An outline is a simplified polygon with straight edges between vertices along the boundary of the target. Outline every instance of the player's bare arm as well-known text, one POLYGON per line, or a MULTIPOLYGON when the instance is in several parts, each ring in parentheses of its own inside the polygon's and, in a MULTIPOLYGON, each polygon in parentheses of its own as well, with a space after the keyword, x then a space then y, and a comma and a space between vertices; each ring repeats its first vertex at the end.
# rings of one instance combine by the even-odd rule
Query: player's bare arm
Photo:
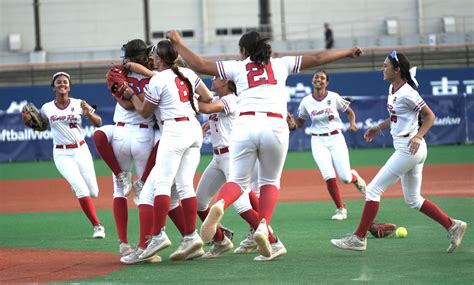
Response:
POLYGON ((131 98, 128 98, 135 108, 135 109, 142 117, 147 118, 151 116, 154 112, 156 105, 153 104, 146 100, 143 101, 138 97, 134 95, 133 94, 131 98))
POLYGON ((96 114, 91 106, 84 100, 82 101, 81 102, 81 106, 83 113, 83 115, 87 118, 92 122, 94 126, 98 127, 102 125, 102 120, 100 116, 96 114))
POLYGON ((149 77, 153 77, 155 74, 155 73, 142 65, 134 62, 128 62, 123 65, 127 68, 127 69, 133 72, 149 77))
POLYGON ((199 106, 199 111, 200 113, 209 114, 216 113, 224 111, 224 104, 220 101, 216 101, 218 102, 210 103, 198 102, 199 106))
POLYGON ((380 124, 377 125, 368 129, 367 130, 364 134, 364 138, 366 141, 367 142, 371 142, 378 134, 382 132, 382 130, 390 127, 390 118, 388 118, 380 124))
POLYGON ((196 93, 199 94, 198 101, 201 102, 207 103, 211 102, 213 97, 212 94, 207 87, 203 82, 201 82, 196 89, 196 93))
POLYGON ((312 55, 302 55, 301 70, 306 69, 324 65, 343 58, 346 57, 356 58, 362 55, 362 49, 356 46, 349 49, 333 50, 327 50, 316 53, 312 55))
POLYGON ((354 132, 356 132, 358 130, 356 124, 355 118, 355 114, 351 108, 349 106, 345 112, 347 116, 348 120, 350 124, 350 130, 354 132))
POLYGON ((200 56, 196 54, 187 47, 183 43, 179 34, 177 31, 171 31, 167 33, 167 37, 176 49, 185 62, 188 67, 193 70, 197 72, 209 75, 219 76, 218 75, 217 65, 213 62, 207 60, 200 56))
POLYGON ((435 120, 436 116, 435 115, 429 107, 430 106, 426 105, 420 110, 420 114, 423 118, 423 123, 419 129, 416 135, 410 139, 408 144, 410 148, 410 153, 412 154, 416 154, 423 139, 423 138, 427 133, 433 124, 435 120))

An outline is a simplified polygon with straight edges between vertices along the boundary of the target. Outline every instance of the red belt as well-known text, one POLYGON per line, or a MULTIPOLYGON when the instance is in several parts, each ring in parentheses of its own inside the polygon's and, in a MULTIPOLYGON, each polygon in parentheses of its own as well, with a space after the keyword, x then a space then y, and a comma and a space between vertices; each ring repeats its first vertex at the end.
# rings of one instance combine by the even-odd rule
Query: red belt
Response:
POLYGON ((213 150, 214 154, 218 155, 221 154, 227 153, 229 152, 229 148, 228 147, 225 147, 221 148, 214 148, 213 150))
MULTIPOLYGON (((139 128, 148 128, 150 127, 146 124, 139 124, 139 128)), ((126 123, 120 122, 119 122, 115 125, 118 126, 122 127, 126 125, 126 123)), ((129 124, 130 126, 130 123, 129 124)))
MULTIPOLYGON (((170 120, 175 120, 177 122, 184 121, 188 121, 190 120, 189 117, 177 117, 179 118, 169 119, 170 120)), ((161 121, 162 125, 164 122, 165 121, 161 121)))
POLYGON ((65 145, 55 145, 55 148, 58 149, 72 149, 77 148, 83 145, 86 142, 83 140, 79 142, 80 143, 65 145))
POLYGON ((337 130, 335 130, 329 133, 324 133, 318 134, 312 133, 313 136, 327 136, 339 134, 339 131, 337 130))
MULTIPOLYGON (((269 117, 274 117, 283 119, 283 117, 282 115, 278 113, 268 112, 258 112, 260 113, 264 113, 269 117)), ((241 116, 248 115, 255 116, 257 112, 253 111, 249 111, 245 112, 241 112, 240 115, 241 116)))

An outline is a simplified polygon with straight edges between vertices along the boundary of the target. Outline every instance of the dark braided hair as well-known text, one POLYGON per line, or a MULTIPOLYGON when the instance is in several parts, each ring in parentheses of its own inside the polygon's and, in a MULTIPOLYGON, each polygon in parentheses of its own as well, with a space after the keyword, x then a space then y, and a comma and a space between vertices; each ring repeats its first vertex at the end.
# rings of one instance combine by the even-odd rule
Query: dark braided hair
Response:
POLYGON ((409 71, 410 69, 410 64, 407 57, 403 54, 399 53, 395 54, 397 55, 398 60, 390 55, 389 54, 388 58, 391 62, 394 69, 396 68, 400 68, 400 70, 401 78, 407 82, 413 89, 417 90, 417 87, 411 76, 409 71))
POLYGON ((194 97, 193 88, 191 83, 188 78, 183 75, 179 69, 177 63, 178 53, 169 40, 163 40, 157 43, 157 48, 159 56, 171 69, 176 75, 180 79, 185 83, 189 92, 188 99, 190 103, 193 110, 198 113, 197 109, 194 103, 194 97))
POLYGON ((245 33, 240 39, 239 42, 239 46, 241 50, 244 49, 250 57, 250 60, 259 64, 260 65, 264 65, 269 63, 271 57, 272 51, 271 45, 268 43, 270 39, 265 37, 261 37, 259 33, 255 31, 245 33))

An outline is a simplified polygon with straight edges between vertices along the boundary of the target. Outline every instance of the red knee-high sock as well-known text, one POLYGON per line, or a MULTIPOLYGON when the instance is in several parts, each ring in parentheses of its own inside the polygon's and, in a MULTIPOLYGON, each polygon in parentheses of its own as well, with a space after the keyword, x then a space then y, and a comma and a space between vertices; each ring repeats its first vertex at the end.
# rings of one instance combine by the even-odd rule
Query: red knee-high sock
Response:
POLYGON ((170 196, 166 195, 158 195, 154 197, 153 216, 153 235, 157 235, 160 234, 162 228, 164 228, 166 224, 166 220, 170 205, 170 196))
POLYGON ((249 199, 252 207, 257 213, 259 210, 259 199, 254 191, 250 191, 249 194, 249 199))
POLYGON ((142 176, 141 179, 142 182, 145 182, 151 171, 155 165, 156 158, 159 142, 157 142, 154 146, 152 150, 148 159, 147 164, 144 171, 142 176))
POLYGON ((228 182, 223 185, 218 194, 216 201, 218 201, 222 199, 224 200, 224 210, 228 207, 239 198, 242 193, 242 189, 241 188, 237 183, 233 182, 228 182))
POLYGON ((259 208, 259 221, 260 221, 264 218, 265 218, 268 225, 270 224, 271 220, 278 196, 279 192, 277 187, 273 185, 265 185, 260 188, 259 208))
POLYGON ((127 199, 123 197, 118 197, 113 199, 113 211, 118 237, 118 238, 121 242, 128 243, 127 234, 128 212, 127 199))
POLYGON ((434 203, 428 200, 425 200, 420 210, 422 212, 429 217, 436 221, 440 224, 446 229, 448 230, 452 226, 452 222, 448 215, 447 215, 434 203))
POLYGON ((357 178, 353 173, 352 175, 352 179, 350 183, 356 183, 357 182, 357 178))
POLYGON ((255 210, 251 209, 239 214, 241 215, 240 216, 249 224, 252 229, 256 230, 259 224, 259 219, 258 214, 255 210))
POLYGON ((112 171, 116 176, 121 172, 121 169, 118 163, 114 154, 113 149, 110 143, 108 142, 107 137, 105 133, 99 130, 94 132, 93 139, 96 149, 99 154, 112 171))
POLYGON ((195 197, 190 197, 192 198, 183 199, 181 202, 184 214, 185 226, 186 224, 185 228, 186 230, 185 235, 188 235, 194 233, 196 229, 197 209, 197 198, 195 197))
POLYGON ((180 205, 172 210, 171 209, 168 213, 168 215, 175 225, 178 230, 181 234, 183 236, 185 235, 186 231, 185 217, 184 214, 183 209, 180 205))
POLYGON ((139 247, 143 249, 147 248, 147 237, 153 234, 153 206, 145 204, 141 204, 138 206, 139 218, 140 231, 139 242, 139 247))
MULTIPOLYGON (((216 242, 221 241, 224 239, 224 235, 220 226, 218 226, 216 230, 216 234, 214 235, 213 240, 216 242)), ((209 212, 209 208, 205 209, 207 210, 202 211, 198 211, 197 214, 202 222, 203 221, 206 219, 206 218, 209 212)))
POLYGON ((366 201, 361 218, 360 223, 356 231, 355 230, 355 235, 356 235, 361 238, 365 238, 366 235, 369 228, 375 219, 376 216, 379 208, 380 202, 372 201, 366 201))
POLYGON ((80 204, 82 210, 85 214, 93 226, 99 225, 101 223, 100 222, 97 217, 93 203, 91 197, 87 196, 88 197, 79 198, 78 200, 80 204))
MULTIPOLYGON (((258 215, 259 213, 259 221, 261 221, 264 217, 269 227, 271 220, 278 196, 279 192, 277 187, 273 185, 265 185, 260 188, 259 210, 258 215)), ((269 235, 269 239, 270 243, 274 243, 277 241, 273 234, 272 230, 268 229, 269 235)))
POLYGON ((333 178, 326 180, 327 188, 329 193, 335 204, 337 208, 344 208, 344 203, 343 205, 342 199, 340 195, 340 192, 337 185, 336 178, 333 178))

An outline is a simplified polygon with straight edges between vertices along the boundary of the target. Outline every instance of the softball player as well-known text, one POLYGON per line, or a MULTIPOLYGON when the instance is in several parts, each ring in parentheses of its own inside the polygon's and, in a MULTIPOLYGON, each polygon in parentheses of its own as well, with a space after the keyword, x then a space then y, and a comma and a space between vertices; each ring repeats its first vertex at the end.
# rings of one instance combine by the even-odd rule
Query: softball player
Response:
POLYGON ((366 192, 366 201, 359 226, 353 234, 341 239, 332 239, 331 243, 338 248, 362 251, 366 250, 367 241, 366 237, 368 229, 376 217, 379 207, 382 193, 392 184, 401 179, 402 186, 405 202, 412 208, 417 209, 443 226, 448 232, 449 245, 447 252, 453 252, 461 243, 467 226, 465 222, 453 219, 446 214, 434 203, 421 197, 422 169, 427 156, 427 148, 424 137, 435 121, 435 115, 418 93, 416 84, 410 73, 410 64, 405 55, 393 51, 385 60, 383 66, 384 80, 391 82, 387 103, 389 118, 380 124, 367 130, 363 137, 370 143, 382 130, 389 127, 393 140, 395 151, 367 187, 366 192), (418 118, 420 113, 424 121, 418 129, 418 118))
POLYGON ((313 76, 312 80, 313 88, 313 94, 304 97, 300 103, 298 111, 298 117, 295 121, 297 127, 302 127, 307 119, 310 118, 312 123, 310 128, 312 135, 311 145, 313 157, 317 164, 326 183, 328 191, 336 206, 336 213, 332 216, 331 220, 343 220, 347 219, 347 210, 342 200, 336 181, 336 172, 340 179, 345 183, 353 183, 360 192, 365 193, 366 184, 356 171, 350 168, 349 154, 345 139, 341 130, 343 126, 339 115, 339 111, 345 112, 349 121, 351 131, 357 131, 354 112, 349 106, 350 102, 346 101, 339 94, 326 90, 329 80, 328 72, 322 71, 317 71, 313 76))
POLYGON ((139 257, 144 260, 170 245, 171 243, 165 232, 166 217, 170 206, 170 191, 174 180, 180 197, 185 217, 186 232, 178 249, 169 258, 175 260, 185 259, 190 253, 202 247, 203 243, 196 231, 197 201, 193 185, 193 178, 200 159, 200 148, 202 144, 202 134, 200 125, 195 116, 196 111, 194 100, 194 90, 200 94, 199 100, 208 102, 212 99, 212 95, 205 85, 194 72, 186 68, 179 68, 176 64, 178 54, 169 41, 163 40, 153 47, 152 52, 155 66, 159 72, 154 75, 145 91, 146 93, 144 102, 132 95, 130 99, 136 109, 142 116, 147 117, 154 113, 157 118, 163 122, 163 131, 157 155, 156 180, 154 187, 154 212, 153 219, 154 223, 153 236, 145 251, 139 257))
MULTIPOLYGON (((85 135, 82 125, 82 116, 88 119, 96 126, 101 126, 101 119, 89 105, 86 101, 70 97, 70 92, 71 82, 70 75, 64 72, 58 72, 53 75, 51 85, 55 94, 55 100, 44 104, 40 111, 44 124, 42 129, 35 129, 39 131, 46 131, 50 125, 53 139, 53 156, 56 167, 63 177, 67 180, 76 196, 83 211, 93 226, 93 238, 105 238, 105 231, 96 214, 94 206, 91 197, 98 198, 99 191, 91 153, 85 141, 85 135)), ((24 122, 29 123, 31 117, 23 112, 22 117, 24 122)))
MULTIPOLYGON (((237 104, 236 87, 234 82, 214 77, 212 81, 212 89, 217 93, 218 97, 210 103, 199 103, 199 109, 201 113, 210 114, 208 122, 210 129, 210 136, 213 147, 214 154, 213 159, 207 167, 200 179, 196 192, 198 203, 198 215, 203 222, 209 213, 209 205, 213 197, 221 187, 227 180, 229 172, 229 151, 230 139, 233 123, 238 116, 237 104)), ((248 193, 245 193, 237 199, 233 205, 239 215, 255 230, 259 225, 258 214, 251 206, 248 193)), ((214 258, 227 251, 233 248, 233 244, 231 240, 224 235, 219 225, 213 238, 213 243, 210 249, 202 258, 214 258)))
MULTIPOLYGON (((128 242, 127 232, 128 226, 128 210, 127 197, 131 189, 131 172, 132 162, 135 162, 135 167, 138 177, 142 177, 146 167, 151 152, 154 145, 154 119, 152 115, 145 118, 135 111, 130 101, 121 99, 117 99, 113 120, 116 124, 112 126, 105 126, 95 132, 94 138, 98 152, 111 168, 114 174, 113 177, 114 189, 113 210, 119 243, 119 251, 122 255, 126 255, 131 252, 131 248, 128 242)), ((124 44, 122 48, 124 58, 124 62, 136 62, 147 67, 147 47, 143 40, 135 39, 124 44)), ((126 92, 135 94, 139 96, 143 97, 143 89, 148 85, 150 78, 144 75, 133 72, 130 72, 127 77, 127 81, 129 85, 126 92)))
POLYGON ((281 174, 288 149, 289 131, 286 120, 287 108, 285 81, 289 74, 298 72, 302 69, 318 66, 348 56, 359 56, 361 52, 360 48, 324 51, 313 55, 297 56, 291 56, 280 58, 271 58, 271 47, 267 38, 262 38, 257 31, 248 32, 241 37, 239 45, 242 61, 219 61, 215 63, 206 60, 195 54, 183 44, 177 31, 171 31, 168 36, 178 50, 181 56, 192 69, 198 72, 232 80, 236 83, 239 98, 238 103, 240 114, 234 125, 230 147, 230 162, 228 182, 222 187, 218 195, 217 201, 211 208, 208 216, 202 225, 201 232, 204 241, 209 241, 213 236, 226 208, 234 202, 248 186, 255 162, 259 160, 259 184, 260 188, 259 215, 260 225, 253 236, 258 244, 260 255, 254 260, 261 261, 271 260, 286 253, 286 249, 279 239, 275 237, 269 227, 278 195, 281 174))

